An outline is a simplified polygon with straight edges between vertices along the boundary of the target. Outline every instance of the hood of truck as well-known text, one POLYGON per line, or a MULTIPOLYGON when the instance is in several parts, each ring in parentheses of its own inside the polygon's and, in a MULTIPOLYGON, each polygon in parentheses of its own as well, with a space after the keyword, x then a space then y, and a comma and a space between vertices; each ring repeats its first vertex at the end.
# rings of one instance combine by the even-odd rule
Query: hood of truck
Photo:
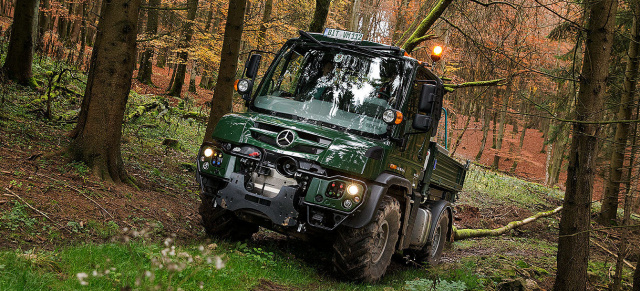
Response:
POLYGON ((391 145, 386 141, 376 140, 313 124, 257 113, 250 112, 239 114, 227 114, 219 121, 212 135, 213 139, 234 144, 250 144, 277 153, 314 161, 326 168, 332 169, 349 174, 357 175, 366 178, 374 178, 380 173, 382 162, 391 145), (290 130, 296 133, 296 142, 290 147, 283 147, 275 144, 273 138, 284 130, 290 130), (381 147, 376 151, 383 151, 379 159, 374 159, 367 157, 366 152, 375 147, 381 147))

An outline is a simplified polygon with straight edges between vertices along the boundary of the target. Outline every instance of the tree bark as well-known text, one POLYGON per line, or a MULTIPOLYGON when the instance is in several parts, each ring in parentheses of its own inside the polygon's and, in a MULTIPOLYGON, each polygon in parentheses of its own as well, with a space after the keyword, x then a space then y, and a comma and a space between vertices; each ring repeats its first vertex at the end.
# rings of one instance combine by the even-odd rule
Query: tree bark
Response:
POLYGON ((263 49, 265 42, 267 27, 267 23, 270 21, 273 4, 273 0, 266 0, 265 3, 264 11, 261 23, 258 34, 258 47, 259 49, 263 49))
POLYGON ((193 27, 193 21, 195 20, 198 4, 198 0, 188 0, 188 6, 187 19, 184 25, 184 38, 178 47, 182 50, 178 54, 178 62, 175 74, 175 78, 171 86, 168 90, 168 95, 173 96, 179 97, 181 93, 186 73, 187 62, 188 58, 188 54, 187 50, 192 37, 194 32, 193 27))
POLYGON ((131 85, 132 76, 136 58, 136 44, 138 15, 141 0, 113 0, 103 1, 102 12, 97 29, 96 41, 91 58, 91 65, 88 76, 86 89, 77 125, 70 135, 73 139, 69 147, 69 152, 72 159, 83 162, 91 169, 92 173, 103 180, 117 182, 130 181, 124 168, 121 155, 120 144, 123 118, 131 85))
POLYGON ((322 33, 324 30, 330 6, 331 0, 316 0, 315 10, 313 19, 309 27, 309 31, 312 32, 322 33))
POLYGON ((403 49, 409 53, 410 53, 422 42, 426 40, 425 36, 431 27, 439 17, 443 14, 447 7, 451 4, 453 0, 440 0, 430 12, 423 20, 406 42, 402 46, 403 49))
MULTIPOLYGON (((597 145, 600 126, 595 124, 573 123, 573 133, 569 156, 569 162, 567 174, 567 185, 559 229, 559 236, 557 258, 557 274, 553 290, 587 290, 587 274, 589 255, 590 210, 594 176, 597 145)), ((579 92, 575 104, 576 119, 580 121, 596 121, 601 119, 609 67, 613 37, 613 32, 617 7, 617 0, 603 0, 595 2, 587 2, 587 36, 582 69, 579 92)))
MULTIPOLYGON (((137 78, 141 83, 149 85, 153 85, 152 79, 153 71, 153 65, 152 61, 154 52, 154 48, 150 45, 148 45, 144 52, 143 52, 137 78)), ((149 9, 148 14, 147 12, 148 17, 145 32, 145 37, 151 37, 156 35, 158 31, 158 9, 149 9)), ((149 7, 159 7, 162 0, 149 0, 149 7)))
POLYGON ((229 4, 222 48, 221 53, 221 61, 217 80, 212 100, 211 110, 205 134, 204 140, 207 141, 211 140, 211 135, 215 126, 223 115, 232 111, 233 85, 235 81, 240 45, 242 36, 244 19, 243 18, 246 5, 246 0, 231 1, 229 4))
MULTIPOLYGON (((610 160, 609 179, 606 184, 601 211, 599 218, 599 222, 604 225, 610 225, 615 222, 618 206, 618 202, 624 162, 624 153, 626 148, 630 124, 628 123, 617 123, 613 147, 610 160)), ((617 120, 630 120, 632 111, 638 73, 638 64, 639 66, 638 51, 640 48, 640 37, 639 33, 640 29, 640 8, 635 0, 634 15, 627 55, 627 62, 625 71, 624 86, 624 90, 620 100, 619 110, 617 116, 617 120)))
POLYGON ((35 46, 38 23, 38 9, 40 0, 19 0, 16 4, 10 38, 9 47, 2 70, 6 78, 16 81, 21 84, 26 85, 38 86, 32 78, 32 63, 35 46))

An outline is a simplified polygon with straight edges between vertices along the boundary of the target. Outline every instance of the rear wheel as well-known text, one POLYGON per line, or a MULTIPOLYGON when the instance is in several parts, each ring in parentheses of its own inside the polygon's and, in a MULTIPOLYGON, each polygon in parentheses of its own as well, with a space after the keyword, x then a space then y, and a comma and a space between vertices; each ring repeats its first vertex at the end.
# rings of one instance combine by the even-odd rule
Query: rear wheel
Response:
POLYGON ((242 220, 238 219, 234 213, 220 207, 214 207, 212 198, 201 194, 201 203, 199 208, 199 212, 202 218, 201 222, 207 234, 211 236, 224 239, 241 240, 245 240, 251 238, 251 236, 259 230, 258 226, 242 220))
POLYGON ((443 211, 440 215, 435 225, 435 228, 433 233, 429 240, 423 248, 419 250, 414 250, 409 253, 412 253, 414 258, 417 263, 426 264, 431 266, 438 265, 440 261, 446 241, 447 233, 448 229, 449 219, 447 212, 443 211))
POLYGON ((348 228, 342 228, 338 231, 334 246, 333 263, 336 270, 339 274, 350 280, 356 280, 368 282, 374 282, 379 280, 384 274, 388 266, 395 251, 400 225, 400 206, 397 200, 386 195, 382 200, 376 214, 370 223, 360 229, 348 228))

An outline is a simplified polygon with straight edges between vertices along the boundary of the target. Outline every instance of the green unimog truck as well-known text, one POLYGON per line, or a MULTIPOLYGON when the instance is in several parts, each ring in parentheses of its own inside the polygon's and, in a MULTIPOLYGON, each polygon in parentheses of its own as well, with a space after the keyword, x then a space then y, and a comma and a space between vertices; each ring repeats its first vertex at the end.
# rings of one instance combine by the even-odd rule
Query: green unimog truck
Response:
POLYGON ((468 167, 449 157, 447 150, 433 141, 441 118, 442 100, 445 91, 442 81, 428 69, 428 65, 410 57, 402 49, 362 40, 359 34, 327 29, 324 34, 300 32, 300 37, 287 40, 255 87, 261 57, 258 53, 249 57, 236 89, 247 102, 248 112, 227 114, 218 123, 209 141, 202 144, 197 159, 197 179, 201 188, 200 214, 207 234, 222 238, 247 239, 261 226, 296 237, 327 240, 333 245, 332 261, 337 274, 351 280, 373 282, 382 278, 395 252, 422 263, 436 264, 440 259, 444 243, 452 237, 453 203, 463 184, 468 167))

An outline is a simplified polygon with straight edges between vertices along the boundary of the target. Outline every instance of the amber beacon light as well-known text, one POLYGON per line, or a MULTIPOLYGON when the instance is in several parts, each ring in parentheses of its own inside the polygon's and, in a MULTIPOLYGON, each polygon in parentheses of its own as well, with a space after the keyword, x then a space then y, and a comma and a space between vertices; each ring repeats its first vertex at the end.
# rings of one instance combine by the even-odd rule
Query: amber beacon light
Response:
POLYGON ((431 54, 431 59, 435 62, 439 61, 441 59, 443 48, 440 46, 435 46, 431 54))

